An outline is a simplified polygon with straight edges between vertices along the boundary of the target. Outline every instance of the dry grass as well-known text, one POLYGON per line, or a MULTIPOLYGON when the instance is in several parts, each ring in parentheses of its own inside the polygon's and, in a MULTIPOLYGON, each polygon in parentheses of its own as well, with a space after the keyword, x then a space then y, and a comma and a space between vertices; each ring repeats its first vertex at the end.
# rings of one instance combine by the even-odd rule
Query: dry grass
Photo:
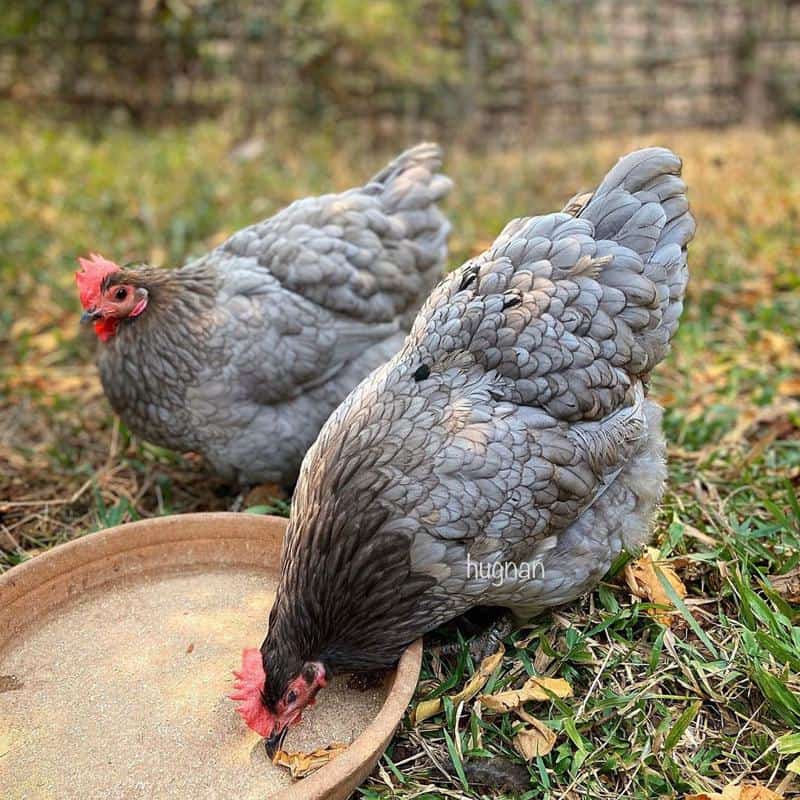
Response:
MULTIPOLYGON (((797 570, 800 555, 800 273, 800 181, 796 169, 800 127, 769 131, 677 132, 596 142, 589 146, 471 153, 452 146, 446 166, 458 185, 448 208, 454 221, 453 265, 486 244, 510 217, 549 210, 592 182, 626 149, 648 143, 665 143, 681 153, 699 227, 691 253, 692 280, 684 320, 673 354, 655 379, 653 392, 667 406, 671 485, 657 524, 655 539, 689 588, 678 622, 664 629, 614 576, 586 601, 551 615, 507 640, 508 653, 493 682, 515 684, 531 672, 559 675, 573 683, 576 696, 533 709, 559 735, 554 751, 523 766, 512 745, 514 719, 481 714, 472 701, 402 733, 364 793, 371 797, 472 797, 482 793, 480 768, 505 757, 522 769, 531 798, 676 797, 743 779, 798 794, 788 767, 800 743, 778 737, 800 727, 800 634, 797 598, 772 589, 768 576, 797 570)), ((17 119, 0 129, 0 193, 12 202, 0 210, 0 271, 4 289, 0 302, 0 541, 5 567, 67 538, 140 516, 230 507, 236 491, 208 480, 201 463, 136 441, 115 421, 101 393, 91 362, 93 343, 79 334, 72 278, 75 257, 93 248, 121 261, 139 259, 173 265, 295 197, 360 181, 383 161, 378 155, 365 156, 355 140, 340 145, 312 134, 300 146, 288 135, 268 142, 263 157, 243 164, 228 157, 232 144, 223 128, 208 125, 148 134, 110 129, 94 139, 75 128, 17 119)), ((420 696, 458 686, 473 667, 463 647, 457 657, 427 660, 420 696)))

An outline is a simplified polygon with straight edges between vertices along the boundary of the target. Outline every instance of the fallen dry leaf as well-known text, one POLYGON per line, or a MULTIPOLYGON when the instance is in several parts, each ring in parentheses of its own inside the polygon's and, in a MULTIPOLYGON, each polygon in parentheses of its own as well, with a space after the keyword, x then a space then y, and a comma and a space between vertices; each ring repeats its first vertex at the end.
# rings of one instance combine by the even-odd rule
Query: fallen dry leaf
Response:
POLYGON ((478 723, 472 728, 472 749, 483 749, 483 727, 482 723, 483 719, 481 702, 478 700, 472 705, 472 713, 478 723))
POLYGON ((524 728, 515 735, 513 740, 515 748, 526 761, 531 761, 534 757, 547 755, 553 749, 556 739, 556 733, 543 723, 539 722, 538 725, 524 728))
POLYGON ((783 796, 778 794, 763 786, 756 784, 730 784, 723 789, 722 793, 703 793, 687 795, 684 800, 782 800, 783 796))
POLYGON ((767 356, 780 360, 785 360, 793 355, 796 351, 793 339, 781 333, 775 331, 765 330, 761 330, 761 338, 758 344, 758 349, 767 356))
POLYGON ((475 696, 478 692, 485 684, 502 661, 505 651, 504 645, 500 645, 499 649, 494 653, 484 658, 478 670, 461 690, 461 691, 450 697, 454 704, 470 699, 475 696))
POLYGON ((775 591, 785 600, 791 603, 800 603, 800 565, 784 575, 768 575, 769 581, 775 591))
POLYGON ((777 386, 777 393, 783 396, 796 397, 800 397, 800 377, 792 377, 780 381, 777 386))
MULTIPOLYGON (((506 649, 501 645, 497 651, 484 659, 479 668, 459 692, 448 697, 455 705, 472 699, 485 684, 496 668, 501 662, 506 649)), ((420 702, 417 706, 414 713, 414 721, 415 725, 439 713, 442 708, 442 699, 440 697, 420 702)))
POLYGON ((723 438, 723 443, 736 444, 752 438, 752 431, 757 433, 760 428, 766 427, 766 431, 761 437, 768 436, 772 430, 781 435, 781 429, 788 427, 790 431, 794 426, 791 420, 792 415, 796 414, 800 408, 794 399, 777 401, 768 406, 743 410, 739 413, 737 424, 723 438))
POLYGON ((272 759, 273 764, 287 768, 293 779, 300 779, 306 777, 319 769, 347 749, 347 744, 335 743, 308 753, 299 752, 292 753, 279 749, 274 755, 272 759))
MULTIPOLYGON (((671 566, 661 561, 660 552, 654 548, 647 548, 639 559, 626 565, 624 571, 626 582, 632 594, 647 601, 663 606, 674 608, 673 604, 660 581, 655 569, 656 565, 681 599, 687 596, 686 588, 671 566)), ((647 612, 664 625, 670 625, 673 612, 651 609, 647 612)))
POLYGON ((414 711, 413 718, 413 724, 417 725, 429 718, 434 716, 440 712, 442 708, 442 699, 439 697, 419 702, 414 711))
POLYGON ((568 682, 560 678, 548 678, 535 676, 528 679, 522 688, 489 695, 481 695, 481 701, 484 707, 495 712, 504 713, 518 708, 528 701, 542 701, 549 700, 552 694, 561 699, 573 696, 573 690, 568 682))
POLYGON ((516 710, 517 715, 530 725, 517 732, 514 737, 514 746, 526 761, 531 761, 534 757, 547 755, 553 749, 558 735, 543 722, 529 714, 520 708, 516 710))
POLYGON ((715 547, 718 543, 715 538, 699 530, 693 526, 687 523, 683 523, 683 530, 684 534, 709 547, 715 547))

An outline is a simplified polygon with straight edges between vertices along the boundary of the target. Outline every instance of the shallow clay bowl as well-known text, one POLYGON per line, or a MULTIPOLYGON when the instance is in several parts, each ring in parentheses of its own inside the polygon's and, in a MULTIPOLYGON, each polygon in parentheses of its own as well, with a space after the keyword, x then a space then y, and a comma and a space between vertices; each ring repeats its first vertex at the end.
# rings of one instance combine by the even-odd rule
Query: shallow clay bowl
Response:
MULTIPOLYGON (((81 607, 80 598, 112 596, 137 585, 160 586, 158 576, 196 576, 208 572, 209 580, 201 584, 208 597, 222 574, 246 574, 253 585, 258 586, 260 572, 274 584, 278 576, 280 549, 287 520, 275 517, 225 513, 208 513, 150 519, 94 533, 58 547, 0 575, 0 673, 40 630, 68 618, 71 609, 81 607)), ((376 702, 377 713, 343 753, 310 776, 273 795, 290 800, 345 798, 368 776, 393 735, 411 699, 418 680, 422 649, 419 641, 407 649, 394 672, 389 674, 376 702)), ((231 732, 210 744, 208 758, 216 747, 243 741, 247 734, 242 722, 231 712, 231 732)), ((97 615, 96 641, 103 644, 123 635, 110 619, 105 632, 102 613, 97 615)), ((143 645, 137 672, 143 692, 148 689, 148 651, 143 645)), ((189 625, 194 619, 191 607, 196 595, 191 591, 182 596, 181 612, 189 625)), ((0 681, 0 719, 12 695, 22 695, 0 681)), ((89 711, 77 724, 91 731, 96 722, 89 711)), ((183 685, 189 705, 193 699, 192 676, 183 685)), ((17 796, 8 787, 0 774, 0 796, 17 796)), ((27 688, 46 697, 48 681, 27 688)), ((156 590, 149 599, 157 616, 161 595, 156 590)), ((63 669, 55 662, 52 674, 56 682, 63 669)), ((241 642, 241 646, 259 646, 260 641, 241 642)), ((226 702, 233 711, 231 702, 220 697, 220 710, 226 702)), ((80 767, 90 771, 94 765, 88 762, 80 767)), ((315 710, 323 707, 324 691, 315 710)), ((179 651, 182 658, 194 648, 179 651)), ((205 754, 198 751, 196 758, 201 761, 205 754)), ((73 718, 82 712, 70 709, 73 718)), ((258 621, 263 633, 265 619, 258 621)), ((70 635, 66 624, 64 638, 70 635)))

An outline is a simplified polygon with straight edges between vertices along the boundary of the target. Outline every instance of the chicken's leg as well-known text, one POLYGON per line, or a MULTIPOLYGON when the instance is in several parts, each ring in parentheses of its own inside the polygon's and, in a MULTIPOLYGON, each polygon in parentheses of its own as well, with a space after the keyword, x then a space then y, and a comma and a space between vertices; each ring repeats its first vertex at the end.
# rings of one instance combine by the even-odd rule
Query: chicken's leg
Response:
MULTIPOLYGON (((468 648, 473 660, 478 663, 488 656, 497 651, 502 641, 514 628, 511 616, 505 609, 494 607, 480 607, 463 614, 446 627, 454 627, 466 637, 469 637, 468 648)), ((444 643, 433 647, 441 654, 447 655, 458 653, 461 648, 460 642, 444 643)))
POLYGON ((512 619, 510 615, 506 613, 494 621, 486 632, 472 639, 469 643, 469 647, 470 653, 475 663, 481 663, 484 659, 498 651, 502 644, 502 640, 511 633, 514 627, 512 619))

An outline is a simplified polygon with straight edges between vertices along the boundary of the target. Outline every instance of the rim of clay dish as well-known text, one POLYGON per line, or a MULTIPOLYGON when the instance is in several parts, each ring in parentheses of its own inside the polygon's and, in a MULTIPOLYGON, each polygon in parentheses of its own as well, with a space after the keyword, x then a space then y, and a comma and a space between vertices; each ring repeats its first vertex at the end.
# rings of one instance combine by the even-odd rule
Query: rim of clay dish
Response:
MULTIPOLYGON (((99 531, 56 547, 0 575, 0 653, 26 628, 62 604, 78 597, 83 592, 139 575, 197 567, 249 567, 274 572, 278 571, 281 545, 287 522, 285 518, 239 513, 197 513, 148 519, 99 531)), ((416 687, 421 666, 422 644, 418 640, 404 652, 395 671, 387 677, 388 694, 378 714, 346 750, 323 768, 279 793, 282 800, 343 800, 369 775, 391 739, 409 704, 416 687)))

